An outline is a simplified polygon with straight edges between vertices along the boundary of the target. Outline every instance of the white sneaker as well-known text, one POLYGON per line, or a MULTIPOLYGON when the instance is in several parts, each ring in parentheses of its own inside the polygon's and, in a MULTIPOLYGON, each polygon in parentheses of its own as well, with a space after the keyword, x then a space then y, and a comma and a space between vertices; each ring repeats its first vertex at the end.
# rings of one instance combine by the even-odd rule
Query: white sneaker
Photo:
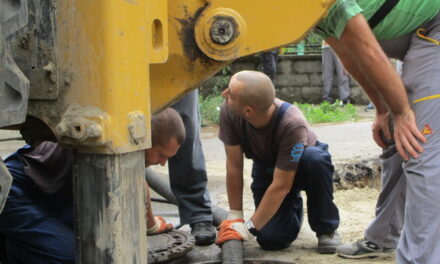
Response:
POLYGON ((337 247, 336 252, 340 257, 352 259, 370 258, 377 257, 390 257, 394 254, 394 249, 382 247, 370 241, 364 239, 358 241, 351 244, 345 244, 337 247))
POLYGON ((336 248, 340 245, 341 245, 341 239, 337 231, 332 234, 323 234, 319 236, 318 237, 318 247, 317 249, 319 254, 332 254, 336 252, 336 248))

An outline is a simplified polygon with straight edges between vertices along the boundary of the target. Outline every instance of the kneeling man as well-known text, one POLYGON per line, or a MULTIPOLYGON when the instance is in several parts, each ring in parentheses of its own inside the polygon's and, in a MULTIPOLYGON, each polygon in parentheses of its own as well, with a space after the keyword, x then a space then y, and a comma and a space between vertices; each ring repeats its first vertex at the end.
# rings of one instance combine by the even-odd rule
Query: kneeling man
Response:
POLYGON ((226 154, 227 190, 230 209, 228 219, 222 222, 216 243, 221 244, 231 239, 249 240, 256 236, 257 241, 263 249, 273 250, 286 248, 297 238, 303 219, 303 202, 300 191, 304 190, 307 196, 308 218, 311 229, 315 232, 318 239, 318 253, 334 253, 341 240, 336 232, 339 224, 339 212, 333 201, 333 175, 334 169, 328 149, 328 145, 319 141, 300 110, 296 107, 275 97, 274 87, 270 79, 263 73, 252 71, 241 71, 232 76, 229 86, 223 93, 225 101, 221 109, 219 138, 224 142, 226 154), (256 211, 248 221, 243 220, 242 196, 243 192, 243 155, 253 160, 252 176, 253 180, 251 185, 256 211))

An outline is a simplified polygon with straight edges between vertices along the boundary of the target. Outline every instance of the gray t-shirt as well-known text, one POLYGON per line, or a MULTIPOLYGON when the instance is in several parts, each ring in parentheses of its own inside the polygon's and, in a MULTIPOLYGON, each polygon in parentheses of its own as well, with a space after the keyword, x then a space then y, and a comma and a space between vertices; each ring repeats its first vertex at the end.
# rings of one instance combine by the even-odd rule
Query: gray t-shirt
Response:
MULTIPOLYGON (((289 171, 297 169, 299 161, 306 146, 315 146, 317 138, 315 134, 311 129, 307 121, 302 113, 297 107, 293 105, 288 108, 280 121, 275 133, 275 137, 273 135, 274 127, 276 120, 276 114, 279 108, 284 101, 275 98, 275 103, 277 109, 269 123, 264 127, 258 129, 246 122, 248 134, 249 144, 256 157, 261 160, 276 160, 276 168, 289 171), (273 148, 278 148, 278 153, 274 154, 273 148), (275 138, 275 143, 271 142, 275 138)), ((234 146, 241 145, 242 137, 242 118, 229 110, 228 106, 224 103, 221 108, 220 121, 220 126, 219 139, 226 145, 234 146)))

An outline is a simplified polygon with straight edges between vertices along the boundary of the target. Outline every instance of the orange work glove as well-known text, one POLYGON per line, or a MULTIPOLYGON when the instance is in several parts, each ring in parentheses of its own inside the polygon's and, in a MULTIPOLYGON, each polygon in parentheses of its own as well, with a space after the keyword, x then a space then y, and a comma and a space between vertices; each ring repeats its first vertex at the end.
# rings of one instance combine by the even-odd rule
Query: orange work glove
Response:
POLYGON ((220 245, 227 241, 232 240, 238 240, 243 241, 243 240, 247 241, 253 238, 253 235, 249 233, 247 229, 244 225, 244 220, 242 219, 234 219, 230 220, 224 220, 219 227, 219 231, 217 236, 216 245, 220 245))
POLYGON ((159 216, 154 216, 156 224, 152 227, 147 229, 147 235, 153 235, 168 232, 172 230, 173 229, 173 225, 170 223, 166 223, 165 219, 163 217, 159 216))

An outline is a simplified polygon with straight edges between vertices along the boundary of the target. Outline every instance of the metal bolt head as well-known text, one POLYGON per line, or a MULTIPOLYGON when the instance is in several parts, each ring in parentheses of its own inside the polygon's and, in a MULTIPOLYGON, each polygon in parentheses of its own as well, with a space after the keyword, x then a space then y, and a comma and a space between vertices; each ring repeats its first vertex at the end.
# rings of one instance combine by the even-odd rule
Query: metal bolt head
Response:
POLYGON ((232 19, 223 18, 219 18, 212 24, 210 32, 211 37, 214 42, 218 44, 226 44, 232 40, 234 36, 235 32, 235 28, 234 23, 230 20, 232 19))
POLYGON ((102 133, 102 131, 101 126, 97 124, 95 124, 87 126, 86 131, 86 133, 89 138, 97 138, 101 137, 102 133))

